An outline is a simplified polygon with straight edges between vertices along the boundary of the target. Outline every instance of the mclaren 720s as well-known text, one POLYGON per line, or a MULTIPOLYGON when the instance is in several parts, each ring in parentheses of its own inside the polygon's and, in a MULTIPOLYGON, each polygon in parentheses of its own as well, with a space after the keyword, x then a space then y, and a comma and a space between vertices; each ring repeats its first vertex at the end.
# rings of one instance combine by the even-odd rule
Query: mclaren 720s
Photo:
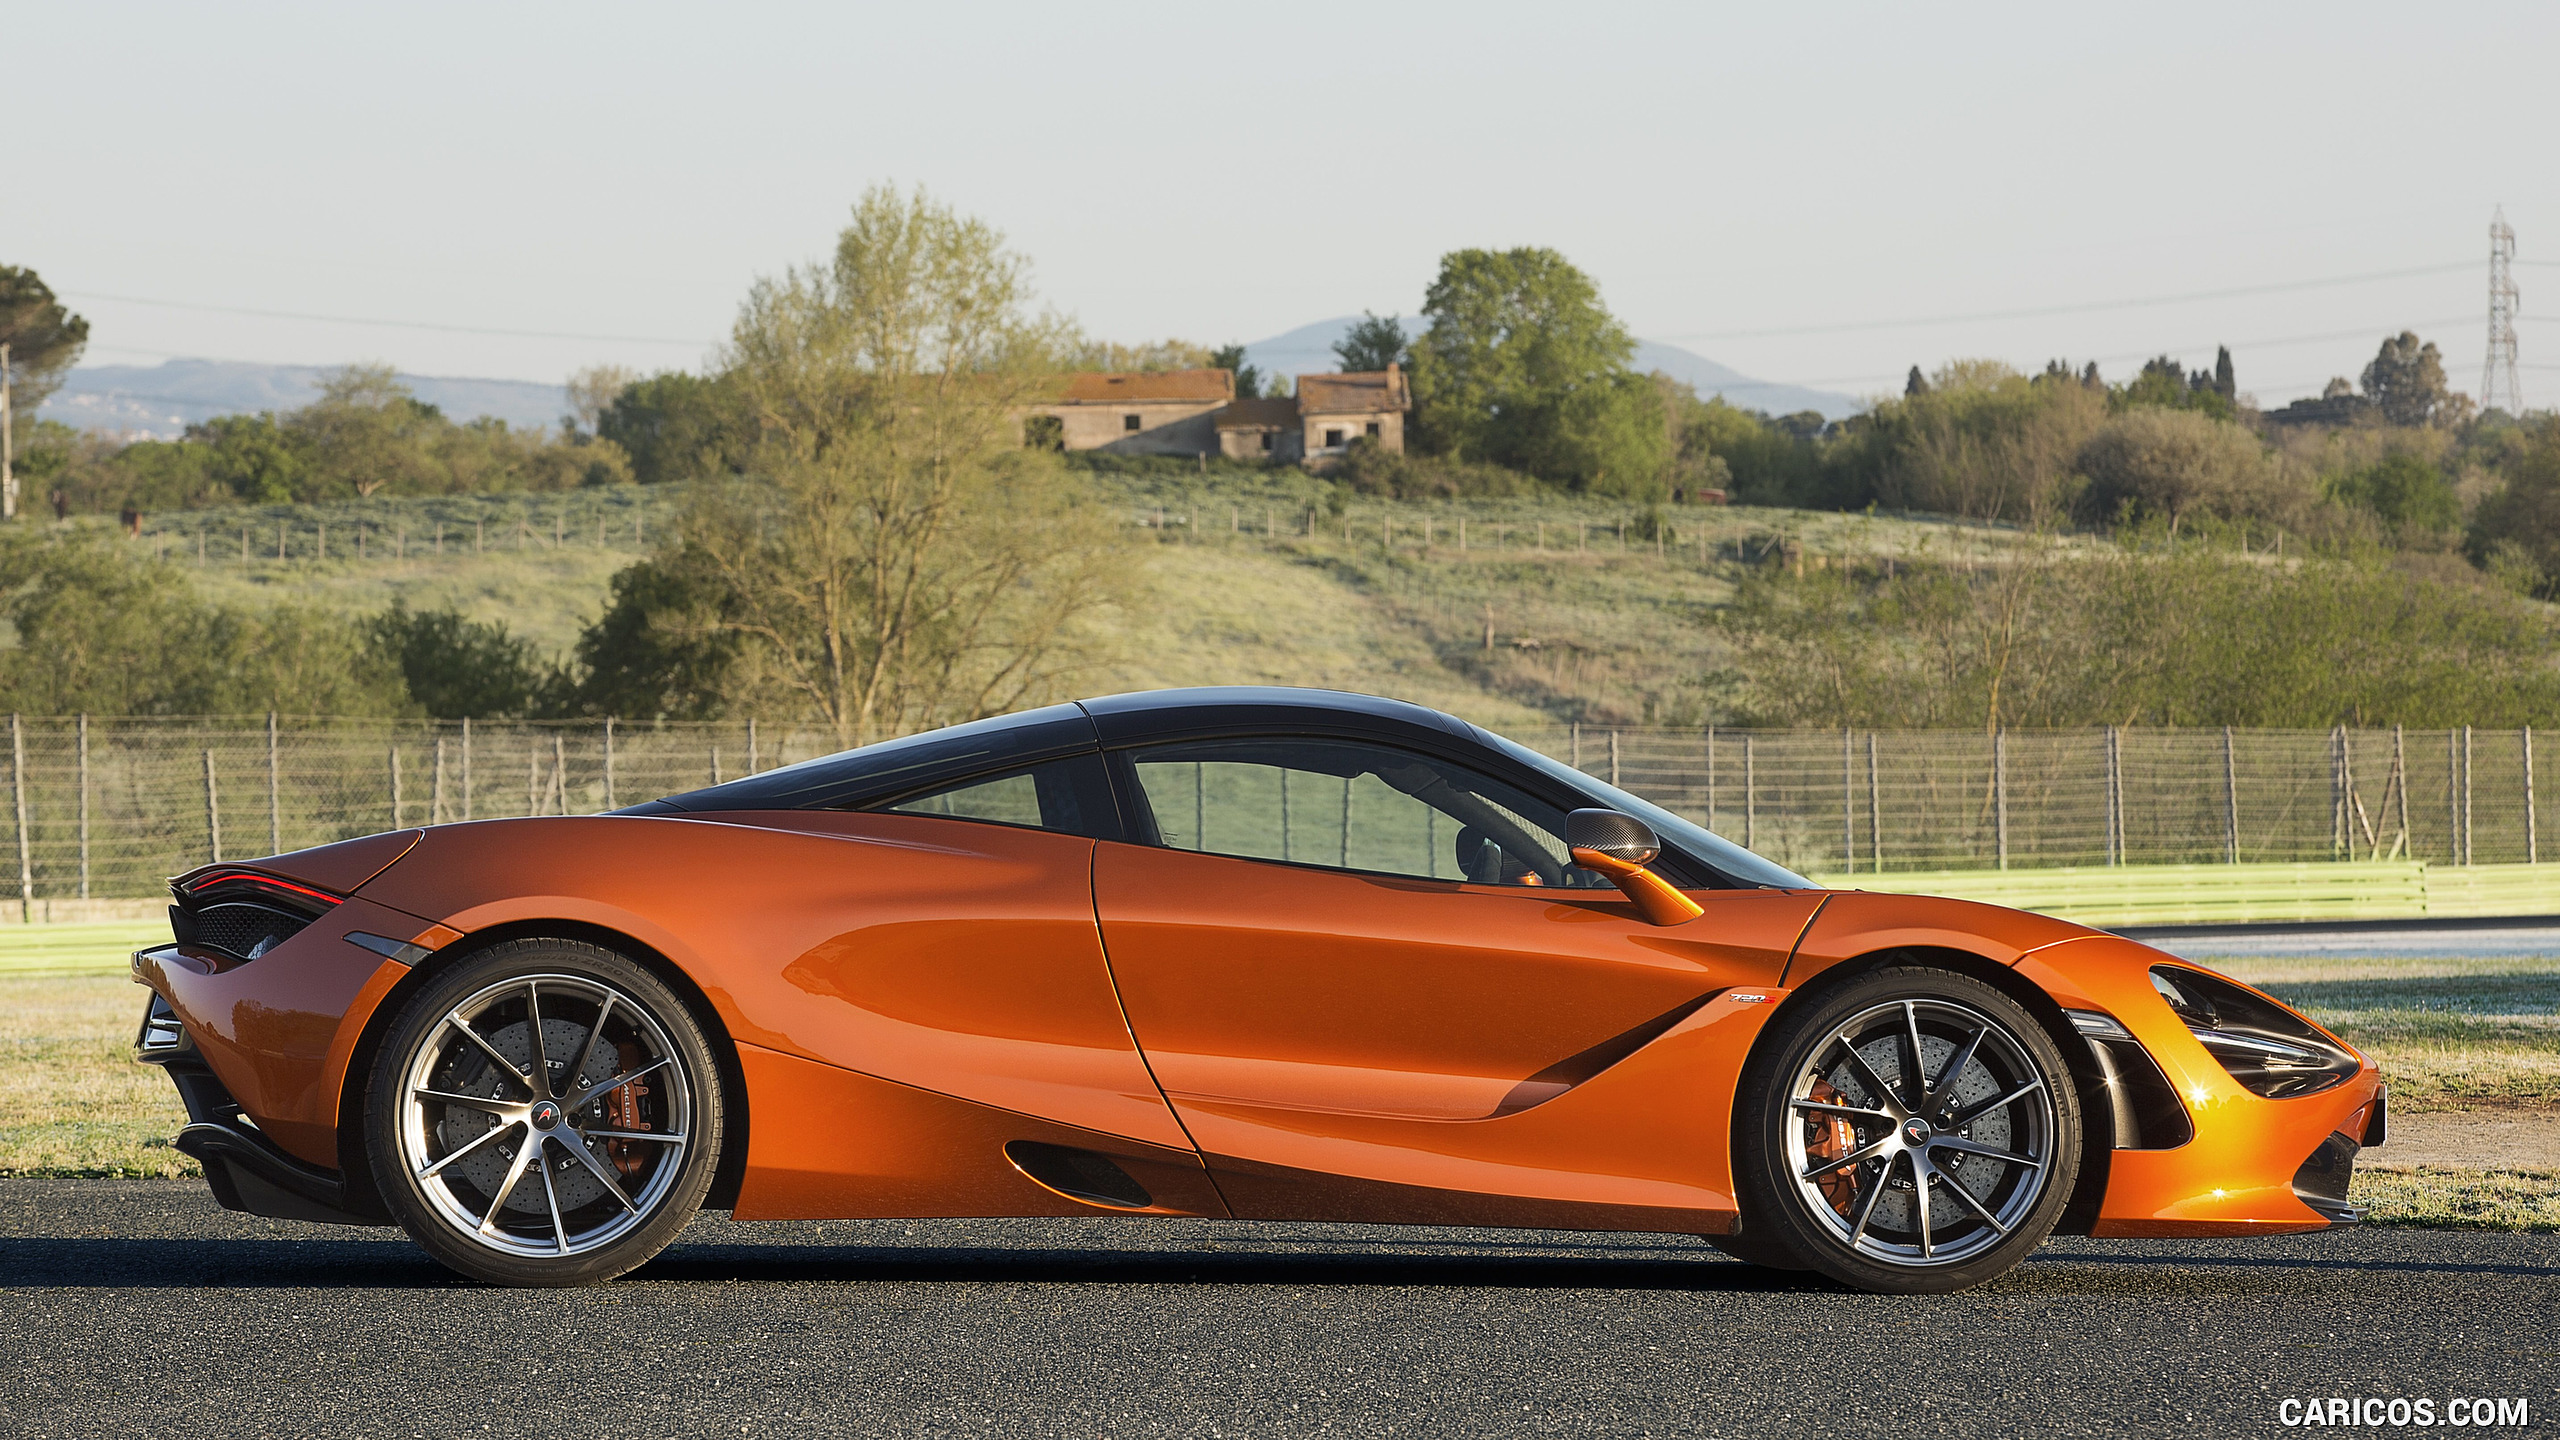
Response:
POLYGON ((2352 1224, 2351 1162, 2385 1127, 2380 1077, 2359 1053, 2267 995, 2129 940, 2051 918, 1951 900, 1823 889, 1675 814, 1453 717, 1399 702, 1315 690, 1227 689, 1128 694, 959 725, 601 814, 436 825, 194 871, 173 881, 175 940, 132 959, 150 998, 137 1049, 175 1080, 192 1120, 177 1136, 223 1205, 262 1215, 400 1227, 453 1270, 510 1286, 594 1283, 641 1265, 705 1205, 740 1217, 1178 1216, 1692 1233, 1743 1259, 1886 1292, 1948 1292, 2002 1273, 2055 1231, 2109 1237, 2273 1234, 2352 1224))

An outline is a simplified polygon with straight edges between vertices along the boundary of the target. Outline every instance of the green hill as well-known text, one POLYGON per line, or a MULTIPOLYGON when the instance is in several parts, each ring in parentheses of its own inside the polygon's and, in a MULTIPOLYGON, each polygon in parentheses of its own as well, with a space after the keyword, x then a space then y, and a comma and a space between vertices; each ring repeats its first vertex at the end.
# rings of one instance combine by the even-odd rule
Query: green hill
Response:
MULTIPOLYGON (((1844 555, 1987 555, 2016 542, 2010 531, 1942 522, 1746 507, 1671 507, 1659 538, 1644 539, 1644 513, 1623 503, 1568 497, 1410 501, 1336 496, 1320 482, 1287 471, 1099 477, 1129 521, 1145 566, 1141 601, 1104 620, 1107 658, 1079 688, 1087 693, 1180 684, 1277 683, 1332 686, 1404 696, 1496 725, 1571 719, 1683 724, 1702 717, 1698 678, 1719 663, 1720 643, 1708 617, 1752 565, 1829 563, 1844 555)), ((626 486, 549 494, 397 499, 156 514, 141 539, 188 574, 208 598, 228 604, 305 603, 359 616, 403 600, 412 609, 454 608, 473 620, 501 622, 548 653, 563 656, 604 604, 609 578, 666 532, 676 494, 626 486)))

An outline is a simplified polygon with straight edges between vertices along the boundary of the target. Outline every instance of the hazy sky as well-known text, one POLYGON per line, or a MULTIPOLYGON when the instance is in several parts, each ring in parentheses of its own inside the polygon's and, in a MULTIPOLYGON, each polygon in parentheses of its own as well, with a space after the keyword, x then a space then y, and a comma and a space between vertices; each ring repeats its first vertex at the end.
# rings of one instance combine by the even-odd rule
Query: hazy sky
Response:
POLYGON ((0 199, 0 262, 34 266, 94 321, 90 364, 180 355, 323 363, 376 357, 416 372, 551 379, 598 360, 651 368, 700 364, 752 277, 820 254, 867 183, 919 183, 1001 227, 1034 261, 1043 295, 1101 337, 1249 340, 1346 311, 1412 312, 1446 249, 1549 244, 1589 271, 1629 327, 1764 377, 1867 394, 1953 356, 2098 359, 2113 378, 2163 349, 2199 367, 2230 342, 2243 388, 2273 404, 2360 368, 2384 331, 2413 326, 2442 345, 2457 388, 2476 390, 2484 347, 2486 225, 2499 202, 2521 238, 2522 341, 2528 404, 2560 402, 2560 199, 2548 150, 2560 127, 2560 6, 2419 5, 1333 4, 1278 5, 17 5, 6 24, 13 160, 0 199), (108 296, 459 328, 361 326, 170 308, 108 296), (1960 318, 2242 290, 2260 293, 2000 319, 1960 318))

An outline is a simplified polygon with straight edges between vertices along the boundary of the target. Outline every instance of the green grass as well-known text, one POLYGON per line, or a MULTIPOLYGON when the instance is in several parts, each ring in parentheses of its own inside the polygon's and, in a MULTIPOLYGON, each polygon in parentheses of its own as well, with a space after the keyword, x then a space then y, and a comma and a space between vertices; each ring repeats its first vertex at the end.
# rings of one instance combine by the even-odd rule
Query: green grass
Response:
POLYGON ((2367 1224, 2422 1228, 2560 1232, 2560 1174, 2537 1170, 2461 1170, 2432 1167, 2407 1168, 2359 1168, 2350 1185, 2350 1199, 2367 1209, 2367 1224))
POLYGON ((171 939, 167 920, 17 925, 0 925, 0 978, 72 975, 124 974, 132 952, 171 939))
POLYGON ((121 974, 0 974, 0 1176, 176 1176, 202 1173, 192 1160, 171 1147, 170 1139, 187 1119, 167 1076, 132 1059, 131 1048, 147 994, 121 974))

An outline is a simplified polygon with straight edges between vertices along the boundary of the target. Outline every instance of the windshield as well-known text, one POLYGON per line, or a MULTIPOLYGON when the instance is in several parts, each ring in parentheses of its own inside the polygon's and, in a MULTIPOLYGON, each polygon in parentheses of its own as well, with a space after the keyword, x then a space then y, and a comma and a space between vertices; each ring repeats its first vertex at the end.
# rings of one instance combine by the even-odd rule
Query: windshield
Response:
POLYGON ((1477 727, 1477 732, 1505 754, 1605 806, 1625 812, 1647 822, 1666 843, 1747 886, 1792 889, 1817 889, 1815 883, 1712 833, 1696 823, 1522 745, 1477 727))

